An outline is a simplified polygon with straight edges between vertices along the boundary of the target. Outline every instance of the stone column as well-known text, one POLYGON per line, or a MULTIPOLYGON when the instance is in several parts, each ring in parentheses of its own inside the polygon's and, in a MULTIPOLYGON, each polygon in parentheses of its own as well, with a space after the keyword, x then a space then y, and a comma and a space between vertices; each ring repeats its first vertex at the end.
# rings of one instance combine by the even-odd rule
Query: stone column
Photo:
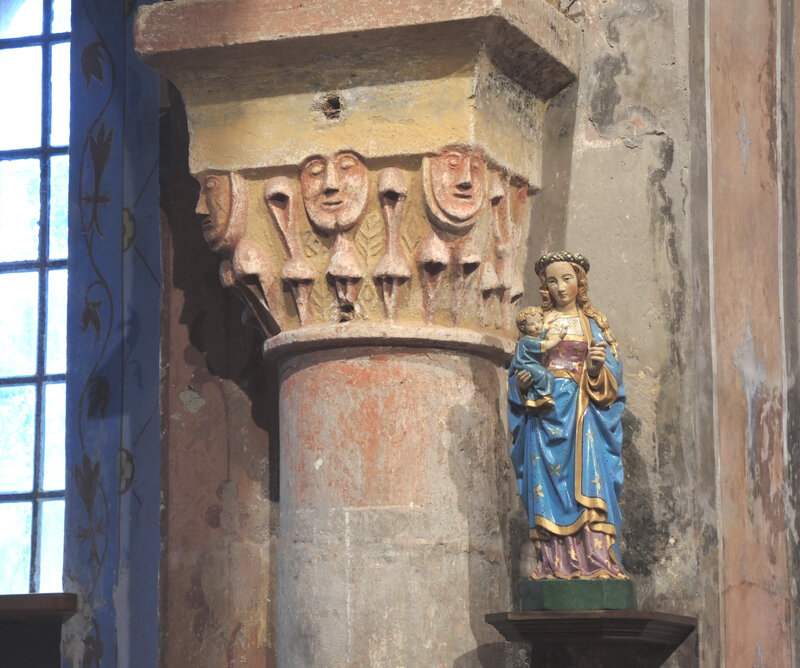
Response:
POLYGON ((505 648, 499 635, 482 621, 486 612, 510 608, 512 567, 507 515, 516 490, 507 460, 504 367, 516 340, 513 313, 520 295, 531 198, 541 183, 541 126, 547 101, 576 76, 576 28, 544 0, 411 0, 401 3, 177 0, 141 8, 136 25, 137 49, 144 59, 174 82, 185 99, 191 132, 190 165, 202 187, 198 207, 206 240, 221 256, 221 282, 239 292, 266 338, 264 353, 279 369, 281 462, 277 634, 280 666, 503 665, 505 648))

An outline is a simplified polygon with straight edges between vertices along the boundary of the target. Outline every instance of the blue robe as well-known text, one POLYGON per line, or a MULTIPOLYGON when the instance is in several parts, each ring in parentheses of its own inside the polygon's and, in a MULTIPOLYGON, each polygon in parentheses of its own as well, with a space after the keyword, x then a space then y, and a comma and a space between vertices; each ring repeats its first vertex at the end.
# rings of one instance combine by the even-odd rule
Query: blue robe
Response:
MULTIPOLYGON (((563 536, 575 534, 587 521, 592 529, 610 536, 618 562, 620 556, 616 541, 621 525, 619 501, 623 479, 621 418, 625 402, 621 364, 609 349, 604 368, 596 381, 590 380, 584 366, 580 374, 555 371, 554 391, 555 409, 532 416, 525 412, 525 397, 520 395, 514 372, 509 373, 508 386, 509 422, 512 435, 511 457, 517 478, 519 493, 528 512, 532 539, 548 538, 548 533, 563 536)), ((584 338, 588 330, 596 341, 605 340, 597 322, 580 312, 584 338)))
POLYGON ((519 338, 509 369, 510 374, 523 370, 531 373, 532 383, 527 392, 527 399, 531 402, 536 402, 544 397, 552 395, 553 389, 553 376, 542 365, 542 341, 546 339, 547 331, 544 327, 538 338, 527 334, 519 338))

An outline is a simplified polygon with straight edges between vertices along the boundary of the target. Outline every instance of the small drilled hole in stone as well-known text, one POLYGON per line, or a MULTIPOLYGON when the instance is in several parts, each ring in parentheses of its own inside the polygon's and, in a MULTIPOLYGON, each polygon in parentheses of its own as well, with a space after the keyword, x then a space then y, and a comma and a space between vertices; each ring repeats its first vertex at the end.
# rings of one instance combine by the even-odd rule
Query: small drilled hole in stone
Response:
POLYGON ((340 117, 342 110, 342 102, 338 93, 330 93, 325 95, 321 104, 321 110, 325 117, 329 119, 336 119, 340 117))

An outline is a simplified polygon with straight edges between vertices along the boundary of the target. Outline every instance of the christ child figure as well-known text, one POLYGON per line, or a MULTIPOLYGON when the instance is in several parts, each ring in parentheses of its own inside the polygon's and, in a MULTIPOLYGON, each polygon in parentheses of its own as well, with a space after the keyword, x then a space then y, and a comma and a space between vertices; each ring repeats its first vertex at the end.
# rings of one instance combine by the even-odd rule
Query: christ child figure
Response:
POLYGON ((513 376, 520 371, 526 371, 531 375, 532 381, 526 393, 526 407, 529 412, 536 413, 552 409, 555 405, 553 398, 553 375, 545 369, 542 363, 542 355, 562 341, 567 334, 567 327, 562 328, 559 333, 550 335, 545 327, 542 309, 538 307, 527 307, 516 315, 516 324, 521 333, 509 369, 509 375, 513 376))

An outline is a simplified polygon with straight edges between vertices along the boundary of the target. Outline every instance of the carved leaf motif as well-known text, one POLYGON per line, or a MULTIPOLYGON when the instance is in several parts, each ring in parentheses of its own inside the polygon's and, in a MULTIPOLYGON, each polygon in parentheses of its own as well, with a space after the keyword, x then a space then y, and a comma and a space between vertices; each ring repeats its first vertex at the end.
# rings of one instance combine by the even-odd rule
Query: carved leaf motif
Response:
POLYGON ((93 76, 101 85, 104 81, 104 77, 102 65, 103 56, 103 46, 101 41, 95 41, 90 43, 82 50, 80 58, 81 68, 87 88, 93 76))
POLYGON ((104 417, 110 399, 111 391, 111 387, 108 379, 103 376, 94 376, 89 382, 87 395, 89 401, 87 411, 87 418, 91 419, 98 415, 104 417))
POLYGON ((425 230, 421 217, 414 215, 405 216, 405 223, 404 228, 401 234, 401 239, 409 254, 412 254, 421 241, 425 230))
POLYGON ((384 232, 384 225, 380 217, 375 215, 370 215, 362 224, 356 234, 354 242, 356 247, 363 257, 368 261, 382 254, 385 245, 384 232))
POLYGON ((99 313, 100 301, 90 301, 92 300, 86 302, 82 313, 81 322, 81 329, 82 333, 85 333, 90 325, 95 329, 96 338, 95 343, 98 340, 101 326, 99 313))
MULTIPOLYGON (((329 296, 324 287, 320 290, 315 288, 312 292, 310 301, 311 305, 312 317, 317 316, 325 312, 329 303, 329 296)), ((326 285, 324 281, 320 285, 326 285)))
POLYGON ((372 281, 370 280, 366 280, 360 293, 360 299, 363 304, 367 306, 370 311, 378 311, 381 307, 379 297, 372 281))
POLYGON ((306 230, 300 233, 300 237, 303 251, 303 253, 307 258, 318 256, 323 249, 323 245, 317 236, 310 230, 306 230))

